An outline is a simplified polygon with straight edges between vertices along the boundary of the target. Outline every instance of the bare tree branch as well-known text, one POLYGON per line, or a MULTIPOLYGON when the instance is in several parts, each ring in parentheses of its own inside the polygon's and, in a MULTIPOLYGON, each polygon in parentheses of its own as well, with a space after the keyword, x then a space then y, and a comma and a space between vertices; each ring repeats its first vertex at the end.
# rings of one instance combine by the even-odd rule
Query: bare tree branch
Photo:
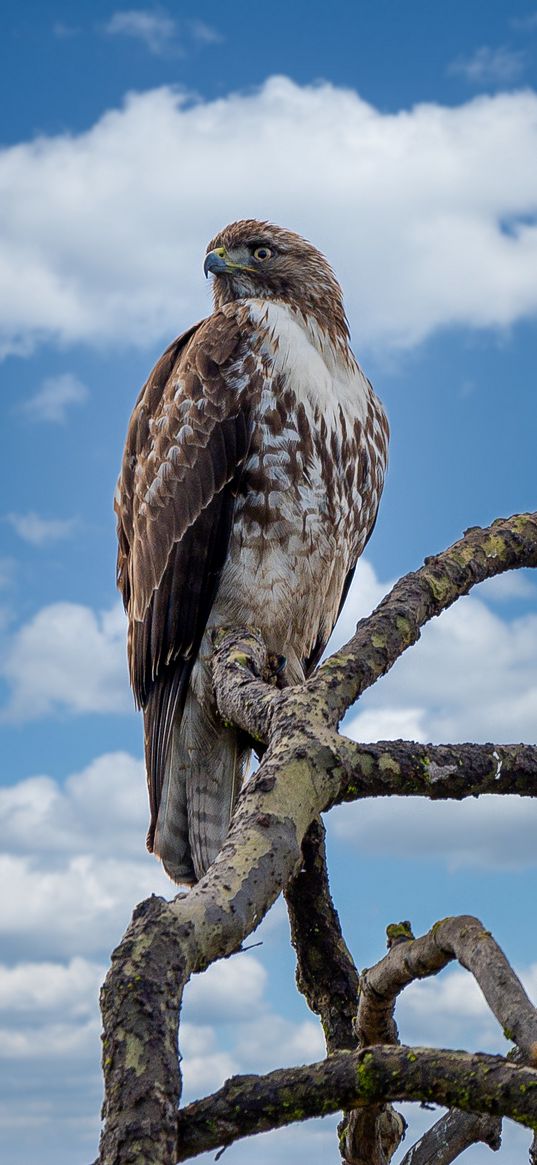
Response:
POLYGON ((296 1068, 281 1069, 264 1076, 238 1076, 231 1078, 218 1092, 179 1111, 177 1162, 250 1135, 363 1104, 381 1103, 390 1100, 414 1100, 481 1113, 502 1113, 533 1129, 537 1128, 537 1073, 535 1069, 513 1065, 500 1056, 402 1046, 378 1046, 357 1051, 337 1053, 318 1063, 296 1068))
POLYGON ((318 818, 309 829, 302 846, 303 863, 300 869, 290 880, 285 893, 291 928, 291 939, 297 955, 297 985, 305 997, 311 1010, 321 1018, 328 1053, 354 1049, 356 1045, 353 1023, 356 1014, 359 986, 359 976, 342 934, 339 918, 330 894, 324 841, 325 831, 322 822, 318 818))
POLYGON ((315 762, 318 756, 328 760, 332 782, 332 795, 321 808, 365 796, 422 795, 432 799, 460 799, 485 793, 537 796, 537 746, 520 744, 480 744, 432 745, 398 740, 364 744, 352 741, 328 727, 321 717, 317 706, 306 699, 304 686, 277 691, 257 677, 268 666, 266 650, 258 634, 251 629, 236 628, 220 634, 212 663, 220 711, 224 719, 235 722, 256 740, 266 743, 270 735, 272 745, 286 760, 307 755, 315 762))
POLYGON ((440 1118, 409 1150, 399 1165, 449 1165, 469 1147, 481 1141, 495 1152, 501 1147, 501 1119, 496 1117, 463 1112, 459 1110, 452 1110, 440 1118))
POLYGON ((337 755, 350 781, 346 789, 343 785, 334 802, 395 794, 402 796, 424 796, 431 800, 464 798, 484 794, 515 794, 532 797, 537 796, 537 745, 472 744, 442 745, 420 744, 398 740, 366 744, 358 744, 338 735, 337 755))
MULTIPOLYGON (((501 949, 479 920, 468 915, 442 920, 426 935, 394 946, 382 960, 360 977, 361 992, 356 1024, 361 1046, 399 1041, 393 1012, 397 996, 410 982, 437 973, 454 957, 473 974, 507 1038, 517 1043, 524 1062, 537 1066, 537 1013, 501 949)), ((413 1156, 413 1149, 406 1156, 407 1162, 452 1162, 470 1144, 478 1140, 499 1145, 501 1123, 490 1117, 482 1117, 477 1121, 462 1113, 451 1113, 419 1141, 419 1155, 413 1156)))
POLYGON ((383 959, 361 976, 359 1005, 356 1022, 356 1028, 362 1046, 396 1041, 398 1037, 394 1016, 395 1002, 398 994, 411 982, 435 974, 455 958, 473 974, 507 1038, 517 1044, 526 1063, 537 1066, 537 1012, 501 949, 479 920, 471 916, 459 916, 439 921, 425 936, 392 947, 383 959))
MULTIPOLYGON (((517 1043, 525 1063, 537 1065, 537 1013, 501 949, 479 920, 470 916, 460 916, 439 921, 423 938, 413 939, 407 923, 387 929, 394 935, 396 928, 407 941, 398 941, 383 959, 361 975, 359 1004, 355 1025, 360 1047, 398 1042, 398 1032, 394 1017, 397 995, 413 981, 436 974, 455 958, 473 974, 508 1039, 517 1043)), ((454 1150, 459 1142, 464 1148, 475 1139, 498 1138, 497 1122, 473 1124, 461 1116, 460 1126, 455 1114, 448 1124, 439 1128, 422 1150, 426 1152, 438 1149, 438 1135, 449 1130, 450 1142, 445 1146, 446 1160, 454 1160, 463 1149, 454 1150)), ((352 1162, 384 1165, 388 1159, 379 1143, 379 1126, 374 1130, 371 1109, 355 1114, 349 1123, 357 1147, 351 1158, 352 1162)))
MULTIPOLYGON (((291 879, 285 892, 291 928, 291 939, 297 955, 297 984, 312 1011, 321 1017, 328 1053, 356 1049, 357 1043, 354 1027, 359 988, 359 976, 342 934, 339 918, 331 897, 326 863, 325 830, 319 818, 310 828, 302 845, 303 861, 301 869, 291 879)), ((383 1165, 388 1158, 384 1151, 385 1133, 390 1136, 394 1150, 404 1134, 405 1123, 391 1108, 387 1110, 377 1105, 372 1105, 348 1115, 338 1128, 340 1149, 346 1165, 383 1165), (380 1113, 385 1113, 385 1120, 379 1124, 380 1113)))
MULTIPOLYGON (((190 975, 235 950, 252 931, 301 865, 303 837, 320 813, 338 801, 393 792, 458 798, 483 791, 535 793, 536 752, 517 746, 480 746, 476 753, 468 745, 441 751, 396 742, 364 747, 338 736, 333 727, 349 704, 418 637, 420 627, 476 582, 510 568, 537 564, 537 515, 518 515, 482 531, 474 530, 415 574, 402 579, 369 620, 361 623, 353 640, 304 685, 279 691, 270 684, 271 661, 253 629, 225 633, 214 654, 214 673, 220 712, 268 747, 259 771, 241 795, 226 845, 206 876, 187 896, 179 895, 171 904, 153 897, 140 905, 114 958, 102 992, 105 1098, 100 1165, 173 1165, 175 1160, 176 1118, 181 1081, 177 1059, 177 1027, 183 987, 190 975)), ((336 1100, 331 1073, 344 1065, 353 1080, 359 1067, 361 1085, 375 1061, 352 1059, 361 1054, 338 1052, 314 1076, 319 1113, 347 1106, 345 1088, 336 1100), (328 1088, 325 1109, 321 1095, 328 1088)), ((502 1086, 497 1097, 495 1089, 473 1102, 475 1081, 460 1106, 485 1112, 493 1094, 495 1109, 513 1115, 516 1105, 509 1080, 526 1082, 526 1077, 504 1075, 526 1071, 499 1061, 487 1069, 502 1086)), ((389 1060, 405 1050, 383 1050, 401 1084, 396 1094, 402 1098, 418 1091, 418 1070, 410 1059, 389 1060)), ((368 1096, 349 1090, 350 1102, 383 1103, 391 1097, 387 1081, 369 1088, 368 1096)), ((458 1078, 447 1072, 445 1082, 439 1067, 437 1103, 460 1104, 452 1090, 458 1078)), ((518 1120, 530 1119, 533 1082, 528 1076, 524 1103, 519 1097, 518 1120)), ((430 1068, 437 1053, 422 1053, 416 1062, 430 1068)), ((300 1076, 284 1074, 285 1087, 300 1086, 300 1076)), ((486 1073, 482 1063, 475 1079, 484 1084, 486 1073)), ((279 1098, 289 1108, 295 1104, 287 1093, 279 1098)))
POLYGON ((243 939, 253 931, 301 861, 301 843, 311 823, 325 806, 335 800, 334 785, 350 791, 348 776, 337 769, 338 759, 323 743, 294 749, 287 755, 284 741, 268 752, 259 771, 242 795, 226 845, 206 877, 186 896, 179 896, 171 904, 152 898, 138 908, 121 946, 115 953, 102 995, 104 1034, 103 1062, 106 1090, 104 1112, 106 1122, 101 1145, 101 1165, 124 1165, 132 1160, 131 1146, 141 1154, 151 1148, 150 1161, 173 1162, 172 1137, 173 1116, 180 1093, 180 1076, 176 1058, 177 1019, 183 987, 190 975, 237 948, 243 939))
POLYGON ((401 579, 370 617, 359 623, 355 634, 348 644, 323 664, 307 685, 310 698, 322 699, 332 723, 336 724, 364 690, 386 673, 403 651, 417 641, 422 626, 434 616, 438 615, 476 584, 510 569, 537 566, 537 513, 527 513, 496 520, 489 528, 474 527, 468 530, 461 540, 442 553, 427 558, 421 569, 401 579))

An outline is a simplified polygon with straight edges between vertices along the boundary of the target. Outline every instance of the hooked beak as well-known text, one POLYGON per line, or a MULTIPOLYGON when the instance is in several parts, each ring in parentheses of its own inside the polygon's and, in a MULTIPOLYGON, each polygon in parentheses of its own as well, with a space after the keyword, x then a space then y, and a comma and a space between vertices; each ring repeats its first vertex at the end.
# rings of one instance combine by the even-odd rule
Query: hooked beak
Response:
POLYGON ((226 260, 225 248, 219 247, 209 252, 206 256, 203 269, 206 277, 208 277, 209 273, 214 275, 226 272, 229 269, 226 260))
POLYGON ((210 274, 217 275, 226 273, 228 274, 237 270, 252 271, 253 269, 246 264, 236 263, 229 258, 224 247, 219 247, 212 250, 206 255, 203 268, 206 278, 210 274))

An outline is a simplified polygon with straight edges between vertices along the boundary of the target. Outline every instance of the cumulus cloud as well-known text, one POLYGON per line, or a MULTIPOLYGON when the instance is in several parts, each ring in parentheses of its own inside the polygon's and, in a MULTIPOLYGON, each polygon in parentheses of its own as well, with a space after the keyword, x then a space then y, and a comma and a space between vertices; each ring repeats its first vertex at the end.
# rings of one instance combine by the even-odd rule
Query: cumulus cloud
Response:
POLYGON ((308 1020, 296 1023, 276 1014, 265 1015, 261 1012, 258 1016, 242 1026, 238 1033, 237 1054, 244 1070, 269 1071, 284 1064, 297 1064, 320 1059, 326 1054, 321 1028, 318 1023, 308 1020))
POLYGON ((537 803, 527 798, 488 795, 477 800, 471 799, 461 802, 431 802, 421 798, 398 798, 396 815, 393 809, 393 799, 366 800, 334 809, 329 818, 329 828, 340 841, 344 841, 360 852, 378 856, 445 860, 450 869, 464 867, 485 868, 522 869, 536 866, 535 838, 537 826, 537 803))
POLYGON ((514 599, 522 599, 535 600, 537 596, 537 587, 534 580, 533 570, 515 570, 489 579, 480 585, 474 593, 485 599, 495 602, 508 602, 514 599))
POLYGON ((509 1046, 479 987, 471 974, 458 966, 432 978, 413 983, 403 992, 398 1007, 398 1024, 402 1041, 420 1046, 471 1047, 476 1050, 505 1054, 509 1046))
POLYGON ((394 114, 381 112, 352 92, 327 84, 302 87, 283 77, 271 79, 257 92, 197 102, 167 87, 128 96, 122 108, 108 112, 86 133, 36 139, 0 152, 3 248, 0 287, 2 351, 22 350, 44 338, 64 342, 149 344, 170 336, 207 310, 208 298, 200 270, 206 242, 224 222, 253 215, 275 219, 310 236, 330 256, 344 284, 350 316, 361 345, 406 346, 417 344, 437 328, 452 325, 503 328, 537 310, 537 117, 537 95, 530 91, 481 97, 455 108, 423 104, 394 114))
MULTIPOLYGON (((460 600, 451 608, 425 626, 418 644, 406 651, 390 672, 365 694, 354 713, 347 719, 345 731, 357 740, 399 737, 406 734, 418 740, 453 742, 466 740, 534 743, 537 714, 537 615, 531 613, 508 619, 501 616, 476 593, 460 600)), ((495 601, 525 599, 533 597, 533 582, 526 576, 517 583, 516 576, 509 576, 505 583, 489 584, 480 592, 495 601)), ((350 593, 345 615, 345 631, 352 634, 353 626, 363 613, 359 573, 350 593)), ((369 576, 367 587, 372 595, 385 593, 390 587, 369 576)))
MULTIPOLYGON (((178 891, 164 873, 160 864, 144 850, 149 810, 143 761, 124 752, 104 753, 60 783, 48 775, 36 775, 0 789, 0 817, 4 824, 0 870, 11 890, 0 902, 0 932, 15 950, 40 949, 44 957, 81 955, 88 957, 108 951, 128 921, 133 903, 153 892, 170 897, 178 891)), ((217 1015, 226 1014, 231 1018, 247 1018, 264 993, 266 976, 256 958, 242 953, 197 977, 190 986, 192 1014, 196 1020, 212 1021, 217 1015)), ((281 903, 266 921, 265 936, 280 925, 282 914, 281 903)))
POLYGON ((185 996, 190 1018, 199 1021, 214 1021, 226 1017, 226 1021, 234 1022, 251 1018, 254 1011, 260 1009, 267 983, 267 974, 263 966, 255 956, 240 953, 231 959, 214 964, 204 973, 195 977, 190 983, 185 996))
MULTIPOLYGON (((154 892, 170 897, 175 891, 154 859, 142 852, 147 809, 142 762, 124 753, 105 754, 61 784, 48 776, 35 776, 0 791, 0 815, 4 823, 0 880, 11 888, 0 904, 0 931, 5 962, 0 967, 0 1055, 9 1065, 10 1080, 19 1081, 26 1119, 35 1127, 65 1129, 72 1123, 68 1141, 85 1136, 89 1158, 97 1136, 99 1033, 97 997, 111 948, 129 920, 133 902, 154 892), (55 1079, 55 1090, 43 1100, 44 1077, 55 1079), (76 1068, 76 1098, 70 1096, 70 1076, 76 1068)), ((269 977, 257 954, 248 952, 223 960, 192 980, 185 993, 181 1037, 186 1099, 215 1088, 234 1072, 267 1071, 281 1063, 303 1063, 323 1056, 321 1026, 309 1017, 289 1019, 269 1002, 269 977)), ((400 1006, 400 1021, 403 1038, 450 1045, 460 1042, 469 1045, 499 1047, 499 1037, 468 977, 451 970, 443 979, 408 989, 400 1006)), ((296 1146, 313 1162, 325 1160, 334 1134, 324 1123, 256 1140, 256 1159, 263 1165, 274 1165, 296 1146)), ((23 1116, 16 1100, 0 1116, 0 1127, 17 1127, 23 1116)), ((488 833, 487 799, 482 799, 479 832, 488 833)), ((537 969, 532 967, 525 977, 529 987, 537 988, 537 969)), ((377 582, 368 570, 370 601, 375 601, 377 582)), ((251 1157, 251 1146, 237 1147, 245 1161, 251 1157)), ((503 831, 510 831, 503 802, 503 831)))
POLYGON ((101 857, 112 855, 133 858, 140 854, 147 824, 147 801, 143 761, 123 752, 102 754, 80 771, 69 776, 62 786, 50 776, 36 775, 0 789, 0 810, 3 819, 9 822, 9 852, 31 856, 37 851, 48 856, 91 854, 101 857))
POLYGON ((86 957, 112 948, 129 922, 134 903, 157 891, 170 893, 171 887, 153 858, 144 859, 142 837, 139 842, 139 860, 133 861, 118 857, 103 858, 89 853, 45 863, 42 859, 9 854, 0 855, 0 873, 11 890, 0 908, 0 931, 5 951, 33 952, 43 959, 48 952, 60 957, 70 956, 74 950, 86 957))
POLYGON ((106 972, 106 966, 75 956, 65 964, 46 962, 28 962, 9 967, 0 965, 0 1010, 38 1014, 55 1009, 62 1012, 64 1016, 86 1018, 93 1009, 93 1000, 106 972))
POLYGON ((485 45, 480 47, 470 56, 459 56, 448 66, 448 73, 455 75, 460 75, 471 84, 476 86, 489 85, 507 85, 517 80, 524 71, 526 64, 526 53, 520 50, 514 50, 506 46, 493 47, 485 45))
MULTIPOLYGON (((81 604, 58 602, 43 608, 10 636, 0 669, 10 688, 10 698, 2 714, 4 718, 22 721, 34 719, 54 712, 87 713, 113 713, 129 711, 134 707, 128 685, 126 658, 126 622, 120 602, 108 611, 98 613, 81 604)), ((370 563, 361 560, 348 602, 327 650, 333 650, 352 636, 357 619, 368 613, 379 602, 389 585, 378 580, 370 563)))
MULTIPOLYGON (((470 1046, 477 1050, 505 1054, 510 1046, 484 998, 480 988, 471 974, 457 965, 453 965, 441 974, 411 984, 401 995, 397 1010, 402 1041, 419 1045, 462 1047, 470 1046)), ((537 996, 537 963, 517 970, 522 983, 531 999, 535 1000, 537 996)))
POLYGON ((31 420, 63 424, 67 418, 67 411, 71 406, 83 404, 87 400, 89 393, 85 385, 74 375, 70 373, 65 373, 52 377, 46 378, 38 392, 23 403, 22 410, 31 420))
POLYGON ((235 1056, 219 1046, 217 1035, 213 1027, 208 1025, 194 1025, 186 1021, 181 1025, 180 1040, 180 1052, 183 1058, 185 1101, 215 1090, 221 1086, 225 1079, 239 1071, 238 1062, 235 1056))
POLYGON ((1 670, 11 689, 10 699, 2 714, 5 719, 29 720, 54 712, 67 710, 76 714, 94 712, 107 713, 128 711, 133 707, 128 684, 125 645, 125 620, 121 606, 117 604, 108 611, 96 613, 81 604, 58 602, 44 607, 12 636, 1 670))
MULTIPOLYGON (((120 795, 101 804, 101 825, 111 845, 117 830, 124 830, 129 776, 138 780, 130 789, 131 799, 144 798, 142 766, 130 758, 102 757, 87 770, 70 778, 64 791, 49 778, 37 778, 11 790, 0 807, 11 851, 0 855, 0 878, 11 887, 0 907, 0 928, 4 957, 14 953, 14 962, 0 965, 0 1059, 4 1061, 34 1125, 67 1127, 70 1117, 70 1073, 76 1070, 77 1116, 68 1140, 97 1137, 99 1036, 98 990, 106 971, 108 952, 129 920, 133 902, 155 891, 169 896, 174 890, 154 860, 145 854, 131 815, 132 849, 137 842, 139 858, 102 857, 103 841, 97 826, 97 797, 102 793, 106 766, 110 792, 123 764, 120 795), (52 1092, 44 1085, 45 1075, 56 1083, 52 1092), (64 835, 64 845, 51 849, 64 835), (42 812, 46 800, 49 814, 42 812)), ((314 1021, 293 1023, 273 1011, 266 997, 267 973, 255 955, 242 952, 211 967, 205 974, 193 978, 185 994, 181 1035, 186 1099, 219 1087, 227 1076, 253 1065, 261 1069, 289 1059, 291 1063, 322 1051, 322 1035, 314 1021)), ((0 1127, 16 1127, 22 1111, 15 1097, 8 1113, 0 1111, 0 1127)))
POLYGON ((33 511, 25 514, 10 513, 6 515, 6 519, 21 539, 36 547, 41 547, 64 539, 70 536, 76 526, 76 519, 45 519, 33 511))
POLYGON ((7 1060, 32 1059, 33 1061, 42 1059, 53 1060, 57 1057, 62 1059, 66 1057, 75 1058, 78 1063, 81 1057, 91 1055, 99 1032, 99 1022, 95 1020, 82 1024, 68 1024, 64 1023, 46 1024, 37 1028, 14 1029, 5 1027, 0 1029, 0 1041, 2 1048, 2 1057, 7 1060))
MULTIPOLYGON (((426 742, 489 741, 534 743, 537 719, 537 616, 532 613, 503 619, 482 597, 496 604, 531 600, 536 595, 530 572, 513 572, 485 584, 425 627, 419 642, 405 653, 389 673, 364 695, 345 721, 344 732, 352 738, 363 742, 399 738, 426 742)), ((522 868, 535 865, 535 833, 537 826, 537 804, 525 798, 488 796, 476 801, 430 803, 420 798, 399 798, 395 818, 391 801, 382 798, 334 809, 327 820, 336 837, 370 855, 441 857, 452 866, 522 868)), ((370 563, 362 562, 358 567, 342 618, 326 651, 335 650, 353 634, 357 621, 371 612, 392 585, 378 579, 370 563)))

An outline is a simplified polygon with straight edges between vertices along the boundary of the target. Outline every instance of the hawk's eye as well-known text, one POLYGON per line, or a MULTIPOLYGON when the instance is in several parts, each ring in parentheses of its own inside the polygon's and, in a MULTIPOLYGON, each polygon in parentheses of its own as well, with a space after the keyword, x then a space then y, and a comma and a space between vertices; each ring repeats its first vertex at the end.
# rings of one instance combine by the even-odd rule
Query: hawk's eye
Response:
POLYGON ((270 258, 272 254, 271 250, 267 247, 263 246, 257 246, 253 252, 253 257, 258 260, 264 261, 270 258))

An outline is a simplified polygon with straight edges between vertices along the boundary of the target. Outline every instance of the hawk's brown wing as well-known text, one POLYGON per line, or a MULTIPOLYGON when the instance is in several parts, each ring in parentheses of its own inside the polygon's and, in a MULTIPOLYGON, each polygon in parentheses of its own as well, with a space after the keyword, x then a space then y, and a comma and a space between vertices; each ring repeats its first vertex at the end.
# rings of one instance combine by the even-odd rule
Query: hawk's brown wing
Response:
POLYGON ((260 363, 253 358, 248 336, 232 314, 217 313, 178 338, 158 362, 140 396, 130 422, 116 502, 119 541, 118 581, 129 618, 129 668, 136 701, 144 710, 147 767, 151 812, 150 843, 155 825, 172 725, 185 697, 188 681, 211 609, 229 543, 235 497, 250 442, 250 403, 260 363))

